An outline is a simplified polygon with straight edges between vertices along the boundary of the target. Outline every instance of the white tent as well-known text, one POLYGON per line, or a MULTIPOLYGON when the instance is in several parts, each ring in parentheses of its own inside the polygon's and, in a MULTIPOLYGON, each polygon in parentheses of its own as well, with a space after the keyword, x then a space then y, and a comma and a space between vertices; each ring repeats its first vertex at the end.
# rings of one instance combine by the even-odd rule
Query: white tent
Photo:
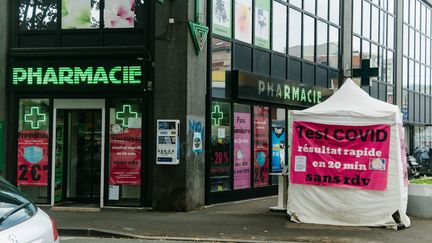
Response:
MULTIPOLYGON (((410 227, 410 219, 406 216, 407 198, 407 190, 406 163, 403 139, 402 118, 398 107, 372 98, 349 78, 335 94, 322 103, 301 111, 292 111, 292 122, 298 121, 341 126, 363 126, 379 124, 385 124, 390 126, 390 145, 389 149, 387 183, 385 190, 367 190, 355 188, 347 188, 299 184, 293 183, 291 177, 288 189, 288 213, 293 221, 297 222, 321 224, 355 226, 384 226, 396 229, 400 227, 410 227)), ((291 174, 293 169, 293 163, 291 158, 291 174)))

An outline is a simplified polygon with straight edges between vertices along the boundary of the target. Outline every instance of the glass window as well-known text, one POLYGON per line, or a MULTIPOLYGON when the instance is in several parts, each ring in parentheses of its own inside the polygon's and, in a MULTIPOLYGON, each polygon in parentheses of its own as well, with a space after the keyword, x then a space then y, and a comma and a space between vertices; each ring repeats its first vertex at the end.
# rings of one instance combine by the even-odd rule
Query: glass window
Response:
POLYGON ((415 26, 415 6, 416 0, 409 0, 410 4, 409 5, 409 13, 410 19, 409 24, 413 26, 415 26))
POLYGON ((428 38, 426 38, 426 48, 425 53, 426 59, 426 63, 429 67, 431 65, 430 61, 430 57, 431 53, 430 44, 431 40, 428 38))
POLYGON ((230 156, 231 152, 231 110, 230 103, 213 101, 211 111, 211 138, 209 155, 210 161, 210 192, 216 192, 231 190, 231 160, 230 156))
POLYGON ((269 108, 262 106, 254 106, 254 174, 254 187, 260 187, 265 186, 269 184, 269 108))
POLYGON ((98 28, 100 20, 100 0, 62 0, 62 4, 61 6, 62 10, 61 12, 62 22, 61 20, 62 29, 73 29, 94 28, 98 28))
POLYGON ((212 12, 213 10, 212 19, 212 33, 215 34, 229 38, 231 38, 232 33, 231 26, 232 17, 231 19, 232 12, 231 9, 231 1, 229 0, 218 0, 216 1, 212 1, 212 12))
POLYGON ((321 21, 317 21, 317 48, 316 46, 317 52, 317 58, 316 62, 320 64, 326 64, 328 63, 327 59, 327 48, 328 44, 327 39, 327 24, 321 21))
POLYGON ((419 0, 416 1, 415 10, 415 25, 416 29, 420 30, 420 16, 421 12, 420 7, 421 4, 419 0))
POLYGON ((373 67, 378 67, 378 46, 374 44, 371 44, 370 59, 370 66, 373 67))
POLYGON ((408 55, 408 49, 409 51, 408 44, 409 44, 408 41, 409 37, 408 26, 404 24, 403 27, 403 55, 409 56, 408 55))
POLYGON ((317 0, 317 15, 322 18, 327 20, 328 18, 328 0, 317 0))
POLYGON ((144 26, 144 17, 145 19, 144 10, 144 0, 137 0, 133 1, 129 0, 105 0, 104 5, 104 28, 135 28, 144 26))
POLYGON ((270 14, 270 1, 268 0, 264 0, 266 1, 255 1, 255 24, 254 22, 255 30, 254 28, 255 32, 254 31, 255 36, 254 43, 258 46, 264 48, 270 48, 270 25, 271 21, 270 14))
POLYGON ((248 43, 252 43, 252 0, 236 0, 235 3, 235 38, 238 40, 248 43))
POLYGON ((20 99, 18 113, 19 117, 18 122, 17 161, 17 184, 21 190, 37 203, 48 203, 48 174, 49 162, 48 160, 50 151, 49 148, 49 126, 50 108, 48 99, 20 99))
POLYGON ((416 57, 415 56, 415 32, 413 28, 409 28, 409 56, 412 58, 416 57))
POLYGON ((423 3, 421 6, 421 31, 424 35, 426 32, 426 7, 423 3))
POLYGON ((368 2, 364 1, 363 2, 363 16, 362 21, 363 25, 363 30, 362 35, 367 38, 370 38, 370 5, 368 2))
POLYGON ((373 24, 371 26, 371 37, 372 41, 378 42, 378 38, 379 34, 378 30, 379 24, 379 9, 374 6, 372 6, 372 20, 371 20, 373 24))
MULTIPOLYGON (((389 13, 394 14, 394 0, 388 0, 388 8, 387 8, 389 13)), ((407 0, 403 1, 405 2, 407 0)))
POLYGON ((425 63, 425 56, 426 52, 425 54, 426 44, 426 38, 422 33, 420 36, 420 61, 423 63, 425 63))
POLYGON ((304 2, 304 10, 315 15, 315 0, 307 0, 305 1, 304 2))
POLYGON ((387 48, 394 49, 394 18, 392 16, 388 15, 388 41, 387 45, 389 47, 387 48))
POLYGON ((234 104, 234 120, 233 118, 234 136, 234 189, 243 189, 251 187, 251 111, 250 106, 246 105, 234 104))
POLYGON ((369 59, 370 57, 370 42, 366 41, 367 40, 362 40, 362 59, 369 59))
POLYGON ((387 24, 386 19, 387 21, 387 15, 384 11, 380 11, 380 18, 379 16, 380 22, 380 29, 379 34, 380 38, 379 42, 380 44, 385 46, 386 45, 387 37, 387 24))
POLYGON ((119 192, 118 197, 108 196, 109 199, 108 204, 115 205, 139 205, 141 192, 141 158, 145 157, 142 152, 142 103, 142 99, 118 99, 110 101, 109 112, 109 166, 109 187, 114 189, 119 192))
POLYGON ((379 79, 384 82, 387 78, 386 79, 387 69, 387 51, 385 48, 381 47, 380 49, 379 47, 379 55, 380 59, 379 64, 379 79))
POLYGON ((288 52, 287 51, 286 47, 287 35, 287 8, 286 6, 275 1, 273 1, 273 14, 272 37, 273 35, 272 42, 272 49, 279 52, 284 53, 288 52))
POLYGON ((336 68, 338 68, 339 50, 339 29, 335 27, 331 26, 329 26, 329 66, 336 68))
POLYGON ((304 24, 303 29, 303 59, 313 62, 314 61, 315 53, 315 19, 305 14, 303 17, 304 24))
POLYGON ((414 63, 414 74, 415 86, 415 90, 419 92, 420 92, 420 80, 419 65, 418 63, 414 63))
POLYGON ((403 84, 402 82, 403 86, 402 87, 406 89, 408 88, 408 62, 407 58, 403 58, 403 84))
POLYGON ((19 5, 19 30, 53 30, 57 28, 57 0, 36 0, 32 1, 24 0, 20 0, 19 5))
POLYGON ((340 21, 339 20, 339 13, 340 1, 338 0, 330 0, 329 3, 330 14, 329 14, 331 22, 337 25, 339 25, 340 21))
POLYGON ((402 20, 406 23, 408 23, 409 19, 409 2, 410 1, 406 0, 402 2, 404 3, 403 9, 404 13, 403 16, 404 20, 402 20))
POLYGON ((360 49, 361 45, 361 39, 357 37, 353 36, 352 59, 352 67, 361 67, 360 49))
POLYGON ((289 42, 289 55, 297 57, 301 57, 301 40, 302 26, 302 22, 301 13, 298 11, 290 8, 289 11, 289 36, 288 34, 289 42))
POLYGON ((425 26, 426 24, 426 34, 429 38, 430 37, 431 25, 431 9, 427 8, 426 21, 425 26))
POLYGON ((361 8, 362 0, 353 0, 353 32, 358 34, 361 35, 361 8))
POLYGON ((417 31, 415 31, 415 59, 418 60, 420 59, 420 33, 417 31))
POLYGON ((290 0, 290 2, 289 0, 290 4, 295 6, 299 8, 302 8, 302 0, 290 0))
POLYGON ((386 64, 387 70, 387 82, 392 84, 394 83, 393 74, 394 61, 393 58, 393 52, 391 51, 387 51, 387 66, 386 64))
POLYGON ((415 62, 411 60, 409 60, 408 73, 409 89, 410 89, 414 90, 415 88, 415 78, 414 74, 415 70, 415 62))
POLYGON ((212 41, 212 97, 226 97, 225 87, 226 89, 226 71, 231 70, 232 64, 231 51, 232 53, 232 43, 219 39, 213 38, 212 41))

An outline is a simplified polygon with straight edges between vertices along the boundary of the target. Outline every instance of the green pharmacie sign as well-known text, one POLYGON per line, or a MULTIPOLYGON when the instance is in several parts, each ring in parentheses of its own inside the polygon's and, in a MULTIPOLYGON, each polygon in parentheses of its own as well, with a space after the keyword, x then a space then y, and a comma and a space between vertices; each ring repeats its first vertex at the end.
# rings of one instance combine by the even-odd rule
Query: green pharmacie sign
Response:
POLYGON ((20 67, 16 67, 12 69, 12 85, 28 85, 26 86, 43 85, 83 85, 81 84, 90 85, 104 85, 141 84, 142 71, 141 66, 115 66, 110 68, 104 67, 30 67, 26 68, 20 67))
POLYGON ((309 107, 322 102, 333 94, 333 91, 327 88, 303 84, 298 82, 291 81, 272 78, 270 77, 262 76, 238 70, 233 70, 230 75, 232 79, 234 87, 234 94, 237 98, 286 105, 305 107, 309 107))

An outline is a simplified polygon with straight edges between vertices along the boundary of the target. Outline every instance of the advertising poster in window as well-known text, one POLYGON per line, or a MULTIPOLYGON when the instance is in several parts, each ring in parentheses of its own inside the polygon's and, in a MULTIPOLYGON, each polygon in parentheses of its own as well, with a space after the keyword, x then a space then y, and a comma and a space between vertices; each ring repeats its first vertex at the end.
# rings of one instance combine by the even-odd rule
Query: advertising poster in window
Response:
POLYGON ((213 34, 215 34, 223 36, 229 38, 231 38, 232 32, 231 27, 231 23, 232 19, 231 18, 232 14, 231 7, 231 0, 213 0, 213 19, 213 23, 212 30, 213 34))
POLYGON ((250 120, 251 116, 250 113, 238 112, 234 112, 234 189, 239 189, 250 188, 251 178, 251 172, 250 174, 251 166, 251 146, 251 124, 250 120))
POLYGON ((256 0, 255 3, 255 24, 254 22, 255 30, 255 45, 265 48, 269 48, 270 46, 270 6, 271 1, 265 0, 256 0))
POLYGON ((123 128, 118 124, 112 124, 110 130, 110 166, 109 185, 141 185, 141 176, 141 128, 123 128))
POLYGON ((252 0, 236 0, 235 3, 235 37, 236 39, 247 43, 251 43, 252 41, 252 0))
POLYGON ((212 120, 211 133, 211 139, 209 155, 210 157, 210 188, 211 192, 217 192, 231 190, 231 159, 230 154, 231 142, 231 131, 230 127, 231 123, 231 111, 229 103, 217 102, 213 102, 211 116, 212 120))
POLYGON ((319 186, 353 188, 358 189, 375 190, 386 191, 389 162, 390 125, 349 126, 321 124, 309 122, 295 121, 293 125, 292 153, 291 160, 290 177, 291 183, 319 186))
POLYGON ((269 179, 269 107, 255 106, 254 109, 254 162, 254 187, 264 186, 268 185, 269 179))
POLYGON ((76 29, 91 28, 95 28, 99 27, 99 0, 62 0, 61 8, 62 8, 61 14, 61 18, 62 29, 76 29))
POLYGON ((17 185, 34 186, 48 186, 48 146, 49 136, 47 130, 22 130, 18 132, 18 151, 17 164, 18 168, 17 173, 17 185))
POLYGON ((285 162, 286 143, 285 138, 286 137, 285 128, 282 121, 282 124, 275 124, 275 122, 273 122, 272 127, 272 167, 271 171, 274 173, 278 173, 282 172, 285 162))

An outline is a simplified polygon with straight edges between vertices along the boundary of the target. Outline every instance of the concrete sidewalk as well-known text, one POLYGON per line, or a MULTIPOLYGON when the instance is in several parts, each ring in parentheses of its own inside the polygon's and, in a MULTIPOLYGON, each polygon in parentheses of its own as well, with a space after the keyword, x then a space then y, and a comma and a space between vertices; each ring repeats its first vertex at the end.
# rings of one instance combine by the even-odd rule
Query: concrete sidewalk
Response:
POLYGON ((289 221, 284 213, 270 211, 269 207, 277 204, 277 197, 267 197, 258 199, 231 203, 220 204, 189 212, 156 212, 149 210, 138 211, 125 209, 121 210, 109 209, 96 212, 81 212, 61 211, 45 208, 44 210, 56 220, 60 233, 73 233, 75 229, 77 233, 87 231, 91 235, 101 236, 115 234, 119 236, 127 236, 148 239, 160 239, 206 241, 255 242, 264 241, 326 242, 432 242, 432 219, 411 218, 412 228, 397 231, 381 228, 357 227, 345 227, 303 224, 299 224, 289 221))

